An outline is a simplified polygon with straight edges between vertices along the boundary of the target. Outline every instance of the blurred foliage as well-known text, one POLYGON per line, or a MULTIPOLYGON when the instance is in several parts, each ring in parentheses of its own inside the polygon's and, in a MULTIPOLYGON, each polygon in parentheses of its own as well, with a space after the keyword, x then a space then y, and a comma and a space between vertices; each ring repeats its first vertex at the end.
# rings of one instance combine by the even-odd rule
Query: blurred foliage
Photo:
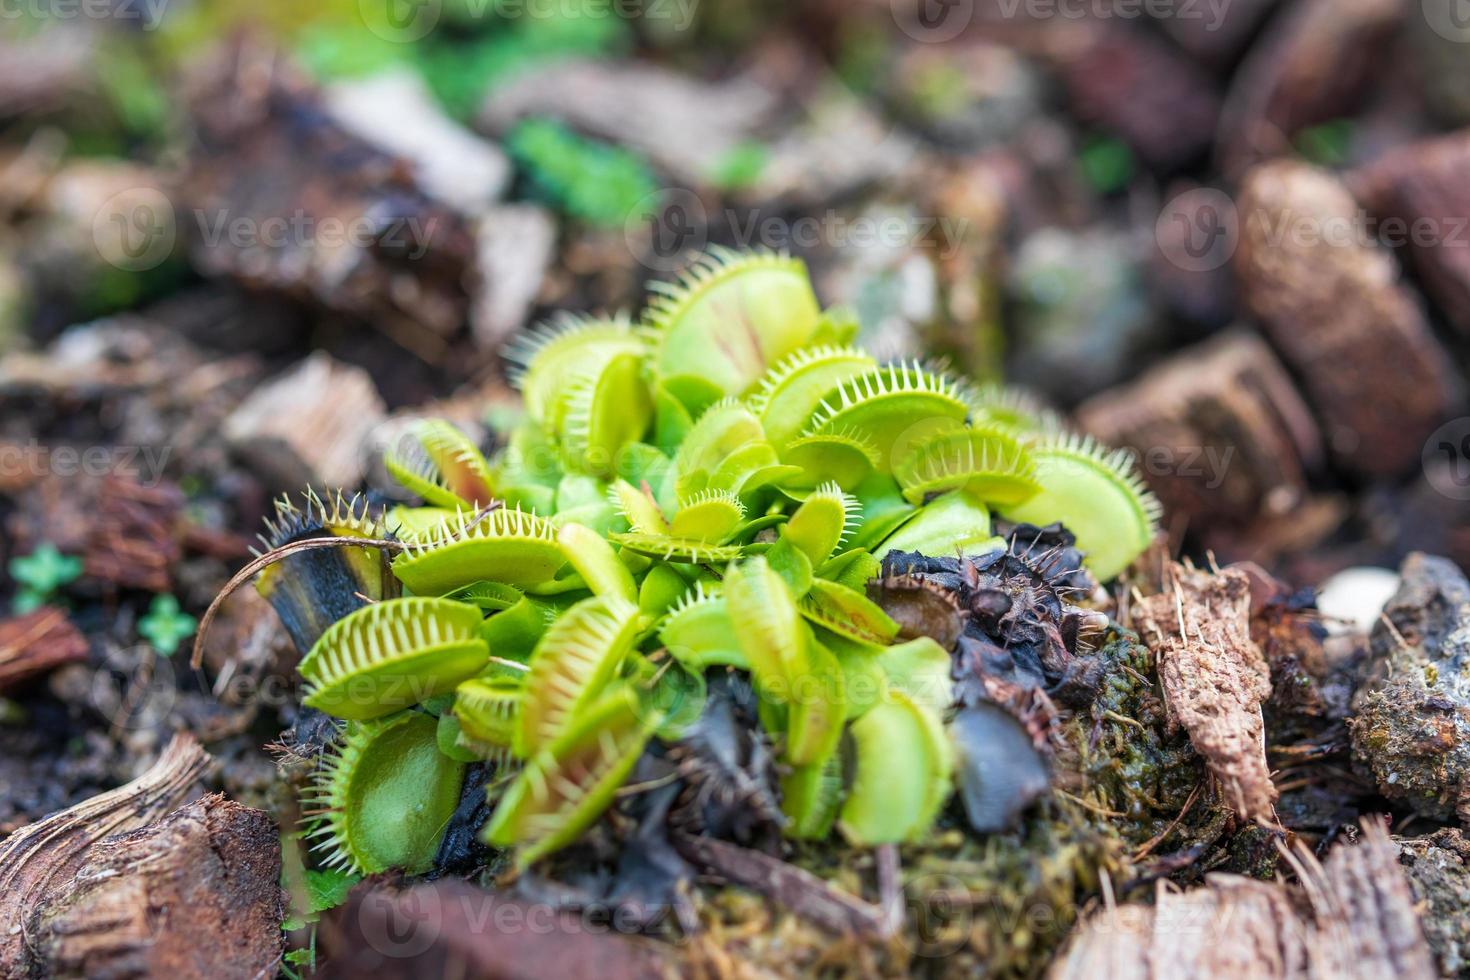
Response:
POLYGON ((1347 162, 1354 131, 1352 120, 1338 119, 1302 130, 1296 137, 1296 146, 1301 155, 1313 163, 1326 167, 1338 167, 1347 162))
POLYGON ((518 124, 507 136, 505 146, 526 179, 529 193, 575 218, 600 226, 621 226, 659 186, 646 162, 631 152, 609 143, 580 136, 558 122, 546 119, 529 119, 518 124))
POLYGON ((1102 195, 1108 195, 1124 190, 1133 181, 1137 168, 1133 153, 1126 144, 1115 138, 1096 138, 1086 143, 1079 151, 1078 162, 1083 176, 1095 192, 1102 195))

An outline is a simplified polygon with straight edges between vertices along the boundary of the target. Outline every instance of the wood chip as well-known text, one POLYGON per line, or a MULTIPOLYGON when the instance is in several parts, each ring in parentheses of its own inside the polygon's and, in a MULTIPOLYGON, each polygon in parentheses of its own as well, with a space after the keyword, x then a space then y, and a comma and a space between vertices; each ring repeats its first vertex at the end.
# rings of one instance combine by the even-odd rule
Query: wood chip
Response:
POLYGON ((91 848, 104 838, 144 828, 183 803, 212 762, 209 756, 190 735, 176 735, 153 766, 136 780, 18 830, 0 844, 0 976, 28 976, 35 913, 41 901, 55 889, 65 890, 73 874, 89 859, 91 848))
POLYGON ((1291 139, 1302 129, 1350 113, 1382 68, 1395 31, 1404 19, 1409 6, 1399 0, 1303 0, 1273 22, 1263 43, 1254 46, 1234 77, 1221 120, 1218 153, 1221 167, 1229 178, 1239 178, 1253 163, 1296 152, 1291 139))
POLYGON ((1113 389, 1084 403, 1076 412, 1083 429, 1110 444, 1132 447, 1138 454, 1143 474, 1173 519, 1186 521, 1194 534, 1220 528, 1238 530, 1255 524, 1264 516, 1282 516, 1292 512, 1308 497, 1307 472, 1322 463, 1322 444, 1317 424, 1280 363, 1260 337, 1238 329, 1181 352, 1127 386, 1113 389))
POLYGON ((114 475, 106 478, 102 484, 95 521, 91 526, 84 558, 84 575, 122 587, 157 593, 172 592, 172 569, 182 555, 177 523, 184 504, 184 496, 176 485, 167 482, 148 488, 133 480, 114 475))
POLYGON ((519 203, 492 207, 480 220, 477 244, 478 284, 471 312, 471 336, 482 351, 497 352, 514 333, 526 326, 526 320, 542 289, 544 280, 555 258, 557 223, 551 212, 536 205, 519 203))
POLYGON ((1463 132, 1403 147, 1351 176, 1350 182, 1359 199, 1379 217, 1399 223, 1392 233, 1407 245, 1406 251, 1425 287, 1452 322, 1470 336, 1470 187, 1463 178, 1470 167, 1470 132, 1463 132))
POLYGON ((496 88, 480 114, 479 126, 497 134, 508 132, 521 118, 550 117, 562 120, 572 128, 623 144, 649 157, 652 162, 686 188, 700 188, 717 172, 720 162, 781 110, 780 98, 753 74, 711 84, 649 63, 561 59, 534 66, 496 88))
POLYGON ((320 92, 276 50, 244 39, 202 63, 184 92, 195 138, 179 188, 180 212, 192 216, 180 236, 187 236, 195 265, 208 276, 225 276, 253 288, 291 296, 365 319, 422 356, 440 356, 446 339, 460 329, 469 305, 463 279, 472 262, 473 242, 464 217, 429 197, 415 180, 413 163, 385 152, 344 128, 329 112, 320 92))
POLYGON ((1265 754, 1262 705, 1271 693, 1270 674, 1263 655, 1250 638, 1251 585, 1247 573, 1233 567, 1214 574, 1171 563, 1161 594, 1144 598, 1133 606, 1133 623, 1156 657, 1171 728, 1182 726, 1224 789, 1231 805, 1243 818, 1272 822, 1276 796, 1265 754))
POLYGON ((1418 926, 1415 904, 1397 859, 1398 850, 1378 819, 1365 820, 1361 842, 1337 846, 1323 866, 1303 847, 1290 856, 1301 881, 1291 886, 1222 874, 1209 875, 1204 887, 1182 892, 1161 884, 1155 905, 1136 904, 1107 908, 1084 923, 1048 972, 1049 980, 1087 980, 1101 976, 1125 980, 1235 977, 1312 978, 1316 980, 1426 980, 1436 975, 1428 948, 1418 926))
POLYGON ((1334 456, 1345 465, 1366 475, 1396 475, 1418 462, 1425 439, 1450 414, 1453 403, 1453 367, 1408 289, 1401 282, 1394 257, 1364 239, 1360 208, 1345 186, 1333 175, 1300 162, 1278 161, 1255 168, 1245 180, 1238 201, 1240 238, 1235 260, 1245 306, 1260 322, 1288 365, 1300 374, 1334 456))
POLYGON ((336 361, 319 350, 282 375, 260 387, 226 419, 223 432, 228 442, 281 491, 296 490, 307 484, 325 488, 354 487, 362 480, 364 461, 360 449, 371 430, 386 419, 386 407, 369 375, 363 369, 336 361))
POLYGON ((50 978, 125 977, 209 977, 218 980, 242 980, 273 975, 284 949, 280 928, 286 909, 280 884, 281 861, 279 836, 269 815, 213 795, 176 810, 145 829, 110 837, 94 846, 67 886, 50 895, 39 915, 33 940, 41 970, 50 978))
POLYGON ((23 682, 67 664, 86 660, 89 645, 84 636, 71 624, 62 610, 51 607, 41 607, 26 615, 0 621, 0 693, 23 682))

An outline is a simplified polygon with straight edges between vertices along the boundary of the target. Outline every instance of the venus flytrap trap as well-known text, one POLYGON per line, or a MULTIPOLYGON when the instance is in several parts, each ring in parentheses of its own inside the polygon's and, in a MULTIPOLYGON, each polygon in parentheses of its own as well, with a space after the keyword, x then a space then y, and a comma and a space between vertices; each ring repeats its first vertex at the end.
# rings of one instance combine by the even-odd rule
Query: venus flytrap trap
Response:
POLYGON ((820 309, 802 263, 779 255, 714 252, 677 283, 659 285, 645 317, 563 318, 517 342, 510 354, 525 414, 490 458, 446 422, 422 422, 387 457, 387 471, 423 501, 370 520, 357 503, 309 497, 304 511, 285 507, 268 544, 330 534, 384 542, 313 567, 297 554, 263 575, 260 585, 305 643, 306 702, 347 722, 311 794, 326 864, 364 873, 392 866, 425 871, 456 800, 466 760, 494 767, 485 840, 525 867, 577 841, 612 803, 651 741, 675 744, 703 712, 709 679, 730 671, 750 677, 763 735, 778 757, 785 834, 814 841, 837 831, 859 846, 923 839, 950 797, 956 756, 945 723, 952 706, 950 652, 930 638, 913 639, 867 592, 886 553, 981 554, 1005 551, 991 512, 1036 525, 1065 522, 1102 581, 1121 573, 1153 540, 1159 508, 1119 458, 1062 431, 1051 414, 1004 388, 970 386, 922 363, 883 364, 855 345, 852 318, 820 309), (327 601, 331 617, 303 606, 326 587, 296 581, 329 572, 359 595, 327 601))

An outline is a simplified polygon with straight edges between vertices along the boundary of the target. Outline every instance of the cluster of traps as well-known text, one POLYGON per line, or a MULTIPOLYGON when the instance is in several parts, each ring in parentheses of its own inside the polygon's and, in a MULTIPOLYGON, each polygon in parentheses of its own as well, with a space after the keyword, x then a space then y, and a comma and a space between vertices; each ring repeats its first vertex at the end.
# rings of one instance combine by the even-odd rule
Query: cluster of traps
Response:
POLYGON ((1065 524, 1098 581, 1115 578, 1153 541, 1159 509, 1121 458, 1063 429, 1056 418, 1003 389, 973 386, 922 363, 881 363, 856 345, 853 318, 820 308, 803 264, 783 256, 713 253, 678 284, 662 287, 643 318, 564 319, 525 339, 511 352, 525 413, 491 458, 448 423, 427 422, 388 453, 387 468, 422 504, 396 507, 371 523, 356 508, 316 506, 279 526, 294 534, 372 536, 394 542, 380 551, 354 544, 329 568, 339 576, 335 623, 307 608, 327 586, 290 587, 294 557, 273 569, 264 589, 305 647, 306 703, 347 722, 310 792, 322 862, 366 872, 430 868, 439 836, 457 805, 465 766, 480 760, 494 767, 484 839, 524 867, 579 839, 609 806, 652 741, 673 744, 701 717, 712 671, 745 676, 758 697, 758 724, 777 757, 783 832, 797 839, 841 834, 854 847, 924 839, 953 790, 951 649, 901 628, 868 594, 887 554, 980 555, 1004 548, 991 517, 1034 525, 1065 524))

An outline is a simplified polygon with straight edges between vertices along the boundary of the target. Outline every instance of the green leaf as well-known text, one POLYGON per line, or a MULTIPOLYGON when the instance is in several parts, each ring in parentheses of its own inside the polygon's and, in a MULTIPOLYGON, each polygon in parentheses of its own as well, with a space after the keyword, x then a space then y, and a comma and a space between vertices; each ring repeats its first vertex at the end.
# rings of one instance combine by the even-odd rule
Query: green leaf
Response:
POLYGON ((139 620, 138 631, 154 648, 161 656, 168 657, 175 653, 183 641, 194 633, 197 626, 196 618, 182 611, 176 598, 171 595, 156 595, 153 600, 147 614, 139 620))
POLYGON ((352 887, 362 880, 362 876, 342 870, 308 870, 305 874, 311 913, 316 914, 335 908, 344 902, 352 887))
POLYGON ((82 574, 83 564, 79 557, 62 555, 53 544, 47 542, 42 544, 30 555, 14 558, 9 562, 7 568, 12 578, 32 592, 44 597, 48 597, 62 587, 77 579, 82 574))

